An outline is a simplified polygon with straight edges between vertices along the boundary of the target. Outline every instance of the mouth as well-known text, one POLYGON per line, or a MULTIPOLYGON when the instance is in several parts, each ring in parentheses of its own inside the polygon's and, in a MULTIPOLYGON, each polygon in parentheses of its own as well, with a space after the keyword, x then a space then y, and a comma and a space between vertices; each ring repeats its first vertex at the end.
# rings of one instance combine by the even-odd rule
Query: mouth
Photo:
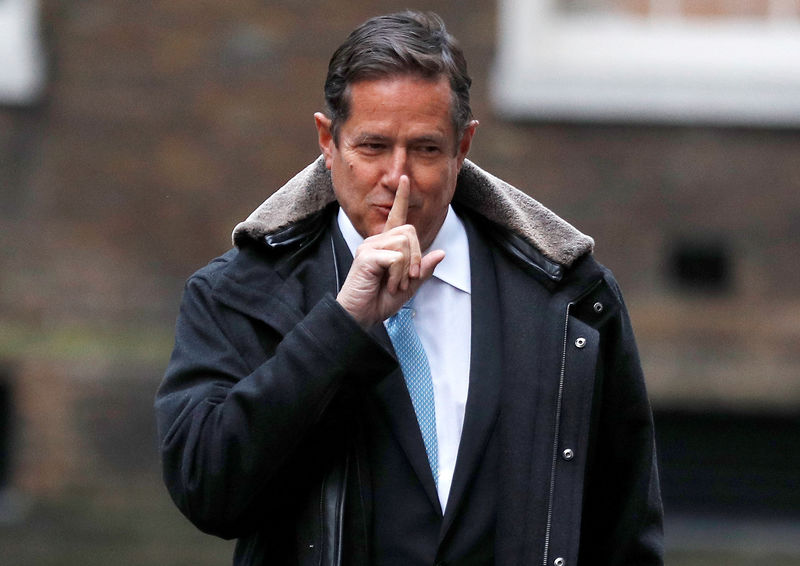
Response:
MULTIPOLYGON (((382 210, 386 210, 387 212, 391 210, 393 206, 393 201, 388 203, 374 203, 370 205, 377 209, 382 210)), ((419 203, 413 202, 415 203, 409 203, 408 208, 410 210, 420 207, 419 203)))
POLYGON ((388 216, 392 208, 392 204, 376 204, 372 206, 377 210, 377 211, 383 215, 388 216))

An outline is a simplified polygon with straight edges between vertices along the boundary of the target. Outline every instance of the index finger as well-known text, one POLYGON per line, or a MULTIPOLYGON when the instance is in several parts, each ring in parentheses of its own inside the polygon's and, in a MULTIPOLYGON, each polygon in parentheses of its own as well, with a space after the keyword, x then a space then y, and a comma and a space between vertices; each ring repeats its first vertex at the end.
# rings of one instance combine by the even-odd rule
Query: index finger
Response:
POLYGON ((410 187, 410 181, 406 175, 401 175, 392 206, 386 221, 383 232, 386 232, 396 227, 406 224, 409 201, 410 187))

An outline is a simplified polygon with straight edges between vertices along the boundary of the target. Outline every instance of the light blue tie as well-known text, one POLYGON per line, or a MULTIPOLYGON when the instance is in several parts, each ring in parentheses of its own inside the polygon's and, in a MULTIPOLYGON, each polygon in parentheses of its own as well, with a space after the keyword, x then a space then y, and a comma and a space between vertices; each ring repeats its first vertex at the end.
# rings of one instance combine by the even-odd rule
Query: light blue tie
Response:
POLYGON ((413 298, 386 322, 386 329, 396 352, 413 405, 423 439, 432 473, 438 487, 438 448, 433 385, 430 368, 426 354, 413 323, 414 310, 412 306, 413 298))

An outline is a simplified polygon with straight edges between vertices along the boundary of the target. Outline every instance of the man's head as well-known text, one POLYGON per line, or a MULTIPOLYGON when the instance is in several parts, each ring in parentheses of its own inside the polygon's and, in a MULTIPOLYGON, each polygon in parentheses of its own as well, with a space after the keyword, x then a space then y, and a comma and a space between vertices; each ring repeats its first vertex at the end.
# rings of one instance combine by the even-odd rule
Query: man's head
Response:
POLYGON ((455 39, 446 30, 444 23, 438 15, 409 11, 372 18, 355 29, 333 55, 330 61, 324 90, 328 113, 332 121, 332 132, 337 143, 339 126, 350 116, 350 87, 356 82, 405 75, 410 75, 433 80, 443 77, 447 78, 453 95, 451 117, 457 137, 470 122, 472 116, 469 91, 471 84, 464 55, 455 39))
POLYGON ((468 88, 470 84, 463 55, 438 17, 407 12, 375 18, 358 27, 332 57, 326 88, 330 116, 315 114, 320 146, 331 174, 337 199, 356 229, 365 238, 382 232, 402 176, 408 177, 410 190, 407 222, 415 227, 422 250, 430 246, 443 222, 455 190, 458 175, 478 123, 471 119, 468 88))

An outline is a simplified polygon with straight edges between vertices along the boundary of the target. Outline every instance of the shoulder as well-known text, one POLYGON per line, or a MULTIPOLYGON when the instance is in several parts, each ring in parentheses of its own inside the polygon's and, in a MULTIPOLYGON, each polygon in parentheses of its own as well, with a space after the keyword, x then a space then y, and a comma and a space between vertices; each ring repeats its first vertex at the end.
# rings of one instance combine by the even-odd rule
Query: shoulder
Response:
POLYGON ((581 257, 593 250, 594 242, 592 238, 584 234, 528 194, 481 169, 473 163, 466 161, 460 173, 453 201, 500 228, 502 232, 513 234, 519 240, 529 245, 539 255, 555 264, 569 266, 581 257))
POLYGON ((261 234, 254 237, 244 236, 238 239, 236 245, 221 256, 215 258, 191 275, 187 282, 203 284, 213 287, 225 279, 243 281, 256 277, 263 276, 263 272, 274 272, 287 273, 308 257, 315 244, 322 238, 328 229, 335 207, 329 206, 300 221, 294 222, 271 234, 261 234))
POLYGON ((500 253, 515 266, 530 275, 552 291, 561 286, 568 274, 573 280, 576 273, 586 277, 592 272, 604 269, 594 260, 591 250, 587 250, 581 255, 569 263, 558 262, 549 257, 538 247, 509 227, 496 222, 473 210, 459 206, 457 210, 468 229, 480 235, 480 239, 484 244, 500 253))
POLYGON ((609 310, 606 314, 616 312, 624 305, 619 285, 611 270, 597 260, 593 253, 588 250, 568 264, 559 263, 546 256, 542 251, 513 231, 471 211, 459 211, 469 230, 479 234, 479 240, 494 252, 495 261, 501 261, 505 267, 503 273, 508 275, 512 272, 507 269, 524 274, 524 277, 513 277, 518 285, 537 285, 545 288, 551 296, 562 302, 575 304, 575 311, 581 311, 584 304, 590 302, 589 309, 593 308, 595 303, 599 302, 609 310))
POLYGON ((587 254, 579 259, 565 271, 565 281, 602 282, 610 287, 616 296, 621 300, 621 292, 619 289, 619 285, 611 269, 599 262, 593 254, 587 254))
POLYGON ((193 273, 186 281, 186 287, 200 288, 205 287, 209 288, 214 287, 216 283, 225 272, 235 261, 239 254, 239 249, 234 247, 223 254, 213 259, 207 264, 193 273))

